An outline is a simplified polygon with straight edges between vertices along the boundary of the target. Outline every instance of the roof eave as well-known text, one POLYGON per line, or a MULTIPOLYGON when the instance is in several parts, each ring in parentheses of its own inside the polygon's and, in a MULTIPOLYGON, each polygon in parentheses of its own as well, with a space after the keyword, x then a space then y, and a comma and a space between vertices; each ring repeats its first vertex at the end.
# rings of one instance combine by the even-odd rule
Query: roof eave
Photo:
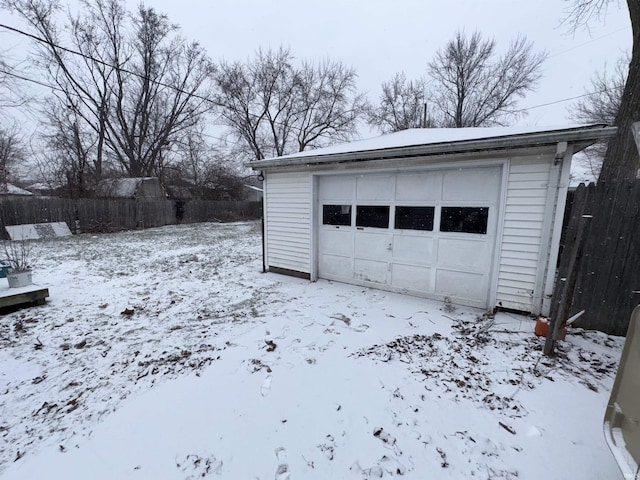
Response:
POLYGON ((311 155, 299 157, 276 158, 251 162, 246 165, 255 170, 263 170, 273 168, 316 165, 408 157, 438 155, 453 155, 477 151, 493 151, 517 149, 554 145, 559 142, 580 143, 581 149, 598 141, 607 139, 615 134, 616 127, 606 126, 599 126, 580 129, 564 130, 479 139, 408 146, 320 155, 311 155))

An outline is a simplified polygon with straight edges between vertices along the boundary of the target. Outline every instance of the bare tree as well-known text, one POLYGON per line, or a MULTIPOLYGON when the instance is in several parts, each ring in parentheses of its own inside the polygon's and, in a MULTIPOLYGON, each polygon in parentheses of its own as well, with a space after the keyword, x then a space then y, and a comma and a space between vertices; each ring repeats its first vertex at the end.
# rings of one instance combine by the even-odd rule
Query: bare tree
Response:
MULTIPOLYGON (((640 120, 640 3, 636 0, 626 0, 632 28, 633 44, 626 80, 620 101, 620 107, 615 117, 613 124, 618 127, 616 134, 609 140, 598 181, 608 183, 617 183, 635 180, 638 170, 639 154, 631 130, 631 126, 633 122, 640 120)), ((572 0, 572 5, 565 20, 573 31, 585 25, 594 18, 599 18, 606 15, 606 9, 613 0, 572 0)))
POLYGON ((58 157, 73 161, 72 175, 82 191, 89 176, 95 181, 100 179, 105 168, 122 172, 131 177, 162 174, 165 148, 175 142, 212 108, 208 99, 212 64, 198 43, 189 43, 177 33, 177 27, 164 15, 141 4, 133 15, 125 9, 123 0, 80 0, 81 15, 69 15, 61 27, 57 22, 61 5, 58 0, 0 0, 22 16, 41 40, 38 44, 40 65, 56 88, 56 95, 48 104, 48 122, 51 128, 51 147, 59 153, 58 157), (57 132, 75 132, 73 138, 62 141, 57 132))
POLYGON ((27 102, 27 98, 20 84, 20 78, 22 74, 18 68, 10 62, 6 50, 0 50, 0 109, 4 109, 12 107, 18 107, 23 105, 27 102))
POLYGON ((114 108, 116 123, 108 117, 107 126, 109 133, 107 140, 123 168, 132 176, 156 175, 161 164, 163 149, 177 140, 196 124, 199 118, 211 109, 209 98, 209 79, 214 67, 198 43, 189 43, 175 34, 176 27, 170 23, 167 17, 141 5, 134 18, 135 32, 132 44, 132 61, 124 63, 132 70, 116 69, 116 100, 114 108))
POLYGON ((403 72, 395 75, 393 79, 382 84, 382 92, 378 105, 369 107, 367 111, 368 123, 377 128, 383 133, 390 133, 406 129, 434 126, 431 118, 428 114, 426 96, 426 83, 424 79, 408 80, 403 72))
POLYGON ((16 65, 17 62, 10 58, 8 49, 2 49, 0 53, 0 192, 6 192, 9 173, 8 168, 22 162, 25 158, 22 134, 19 122, 13 119, 9 111, 14 108, 23 107, 28 101, 20 81, 23 74, 16 65))
POLYGON ((199 126, 199 128, 193 128, 182 138, 181 142, 175 145, 179 160, 173 165, 174 169, 170 169, 170 179, 176 182, 184 181, 189 182, 193 185, 198 186, 205 182, 206 177, 207 167, 210 162, 212 149, 204 137, 203 126, 199 126))
POLYGON ((175 145, 173 150, 176 160, 167 171, 167 184, 171 193, 177 198, 184 198, 185 191, 202 198, 217 200, 237 200, 242 198, 246 174, 242 172, 238 165, 237 158, 222 140, 212 143, 205 132, 207 126, 203 124, 189 131, 181 143, 175 145))
POLYGON ((575 103, 571 106, 570 117, 573 120, 580 123, 601 123, 609 125, 613 125, 616 117, 620 108, 624 87, 626 80, 630 56, 627 54, 616 62, 613 72, 608 72, 605 65, 604 70, 595 74, 591 80, 587 95, 575 103))
POLYGON ((213 143, 207 138, 206 125, 203 121, 188 132, 172 149, 176 159, 168 170, 171 182, 178 184, 187 183, 199 189, 211 187, 215 182, 216 172, 222 169, 231 168, 238 163, 233 161, 233 156, 229 151, 224 141, 217 139, 217 143, 213 143))
POLYGON ((243 63, 236 61, 231 63, 221 62, 216 78, 217 91, 215 95, 215 101, 220 107, 220 114, 223 122, 228 126, 235 137, 245 146, 247 155, 259 159, 283 154, 292 130, 294 107, 294 84, 298 81, 291 63, 293 57, 290 50, 281 48, 277 51, 259 49, 255 58, 243 63))
MULTIPOLYGON (((91 56, 98 58, 100 52, 95 47, 99 40, 104 40, 102 28, 108 15, 114 23, 124 21, 124 11, 114 2, 99 5, 104 22, 99 23, 88 20, 97 16, 96 9, 87 2, 82 2, 82 6, 87 8, 86 18, 69 18, 69 29, 72 44, 80 54, 76 55, 62 46, 64 42, 60 27, 55 23, 55 16, 62 7, 58 0, 3 0, 2 5, 19 13, 32 28, 32 32, 42 40, 36 43, 37 53, 37 64, 45 73, 49 81, 54 85, 52 97, 45 102, 45 122, 51 129, 44 135, 52 151, 51 157, 59 160, 59 165, 47 169, 68 177, 70 190, 84 192, 86 179, 101 176, 104 141, 98 143, 93 138, 97 136, 104 138, 104 122, 100 123, 98 111, 110 93, 104 79, 100 82, 100 70, 93 69, 96 65, 91 56), (90 176, 87 165, 95 167, 90 176), (88 154, 93 158, 92 162, 87 161, 88 154), (107 13, 109 7, 112 11, 107 13)), ((97 63, 98 67, 103 67, 103 63, 97 63)))
MULTIPOLYGON (((569 117, 577 123, 600 123, 613 126, 620 107, 630 58, 628 54, 616 61, 613 71, 608 72, 606 68, 601 72, 597 72, 591 80, 587 95, 572 105, 569 117)), ((590 170, 594 178, 598 178, 602 165, 608 142, 599 142, 584 150, 585 164, 590 170)))
POLYGON ((23 161, 25 157, 20 132, 20 128, 19 124, 15 123, 10 126, 0 126, 0 192, 7 192, 7 182, 9 174, 9 168, 18 164, 23 161))
POLYGON ((440 126, 455 127, 469 127, 499 125, 504 125, 523 114, 517 107, 517 101, 534 88, 541 76, 540 68, 546 57, 546 52, 534 53, 533 44, 524 37, 516 38, 503 55, 497 56, 495 39, 483 39, 478 31, 467 37, 464 32, 458 32, 453 40, 449 41, 443 49, 437 52, 435 58, 428 64, 428 73, 432 81, 430 94, 434 98, 435 108, 439 115, 435 122, 440 126))
POLYGON ((81 197, 87 194, 90 186, 101 177, 102 173, 101 159, 102 145, 96 145, 97 139, 95 132, 87 128, 81 128, 84 124, 81 116, 77 113, 77 109, 61 107, 59 103, 48 99, 46 113, 49 127, 44 137, 55 159, 55 164, 48 167, 54 175, 58 184, 65 182, 67 193, 73 197, 81 197))
POLYGON ((364 112, 366 104, 365 96, 357 91, 356 81, 357 75, 354 69, 339 62, 334 62, 326 59, 316 64, 304 61, 297 73, 298 81, 296 85, 294 110, 295 114, 294 130, 296 134, 297 146, 297 151, 305 151, 308 147, 317 148, 338 141, 346 141, 351 139, 356 133, 358 121, 364 112))
POLYGON ((244 147, 245 155, 257 159, 278 156, 312 147, 323 146, 339 140, 347 140, 355 133, 358 119, 363 111, 365 103, 363 95, 357 92, 355 71, 339 62, 326 60, 317 65, 303 61, 301 66, 294 66, 294 56, 289 49, 281 47, 276 51, 259 49, 256 56, 245 63, 235 62, 222 62, 216 77, 217 92, 214 99, 219 106, 222 120, 244 147))

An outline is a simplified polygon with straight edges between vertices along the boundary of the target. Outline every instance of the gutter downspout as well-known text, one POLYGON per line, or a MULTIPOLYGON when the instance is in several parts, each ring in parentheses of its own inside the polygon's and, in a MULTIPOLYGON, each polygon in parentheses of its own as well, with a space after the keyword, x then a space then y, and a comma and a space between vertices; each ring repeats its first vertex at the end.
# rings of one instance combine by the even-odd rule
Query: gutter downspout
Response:
POLYGON ((542 301, 542 312, 546 315, 550 314, 551 302, 551 298, 553 294, 557 270, 557 265, 565 211, 570 178, 571 165, 574 147, 570 144, 567 149, 562 160, 561 167, 561 176, 557 188, 557 197, 554 222, 546 276, 542 301))
POLYGON ((573 145, 563 142, 558 142, 555 157, 549 175, 545 205, 546 205, 541 234, 541 246, 537 266, 537 270, 532 307, 535 314, 549 315, 550 297, 553 291, 560 240, 564 215, 572 155, 573 155, 573 145))
POLYGON ((263 204, 263 209, 261 217, 261 223, 262 245, 262 265, 263 269, 262 272, 265 273, 267 272, 266 244, 265 233, 265 227, 266 205, 266 197, 267 199, 266 190, 266 184, 264 174, 261 170, 257 179, 262 179, 263 185, 262 183, 263 196, 262 200, 263 204))

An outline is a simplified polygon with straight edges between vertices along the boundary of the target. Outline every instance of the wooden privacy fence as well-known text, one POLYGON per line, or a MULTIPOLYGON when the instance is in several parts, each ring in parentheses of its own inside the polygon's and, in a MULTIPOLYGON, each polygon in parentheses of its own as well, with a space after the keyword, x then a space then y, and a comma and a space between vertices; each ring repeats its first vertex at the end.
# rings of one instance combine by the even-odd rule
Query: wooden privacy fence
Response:
POLYGON ((20 198, 15 197, 0 199, 0 219, 2 226, 30 223, 65 222, 74 233, 83 232, 108 232, 141 228, 147 228, 179 223, 190 223, 214 221, 231 221, 260 218, 262 206, 261 202, 191 200, 182 202, 162 199, 116 199, 94 198, 73 199, 46 197, 30 197, 20 198))
POLYGON ((567 297, 568 314, 572 315, 584 309, 586 313, 575 322, 578 327, 599 330, 610 334, 625 335, 633 309, 640 301, 640 182, 615 186, 605 185, 580 185, 574 193, 573 199, 564 237, 563 248, 551 306, 551 314, 553 318, 558 312, 566 279, 571 276, 568 268, 573 265, 575 277, 575 286, 567 297), (584 245, 582 249, 574 248, 582 221, 584 229, 584 245), (572 260, 572 254, 581 250, 581 256, 572 260), (585 224, 583 216, 591 217, 590 221, 585 224))
POLYGON ((247 219, 256 219, 261 218, 262 212, 262 201, 218 201, 196 200, 188 200, 184 206, 184 215, 181 221, 184 223, 191 223, 217 221, 224 222, 235 221, 247 219))

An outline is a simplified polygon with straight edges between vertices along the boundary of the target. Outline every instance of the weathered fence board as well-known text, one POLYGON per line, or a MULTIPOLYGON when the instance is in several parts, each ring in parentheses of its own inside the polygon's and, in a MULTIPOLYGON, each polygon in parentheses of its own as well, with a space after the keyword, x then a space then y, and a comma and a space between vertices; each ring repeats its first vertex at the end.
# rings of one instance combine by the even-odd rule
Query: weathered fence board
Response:
POLYGON ((184 202, 179 209, 176 201, 160 199, 147 200, 93 198, 71 199, 48 197, 31 197, 13 198, 0 198, 0 226, 30 223, 57 222, 65 222, 73 232, 108 232, 141 228, 147 228, 180 223, 190 223, 214 221, 230 221, 261 218, 261 202, 241 201, 237 202, 196 200, 184 202))
POLYGON ((575 264, 577 279, 570 305, 569 315, 585 309, 586 313, 577 321, 577 326, 619 335, 625 335, 632 310, 640 301, 640 247, 640 181, 631 184, 613 186, 607 185, 582 185, 575 190, 564 238, 563 252, 558 271, 558 280, 553 294, 551 316, 556 315, 562 292, 563 280, 568 276, 573 242, 575 242, 577 228, 582 215, 590 215, 594 218, 586 232, 587 236, 582 257, 575 264))
POLYGON ((199 200, 190 201, 185 204, 183 222, 188 223, 219 221, 227 222, 249 218, 260 218, 262 205, 260 202, 209 201, 199 200))

